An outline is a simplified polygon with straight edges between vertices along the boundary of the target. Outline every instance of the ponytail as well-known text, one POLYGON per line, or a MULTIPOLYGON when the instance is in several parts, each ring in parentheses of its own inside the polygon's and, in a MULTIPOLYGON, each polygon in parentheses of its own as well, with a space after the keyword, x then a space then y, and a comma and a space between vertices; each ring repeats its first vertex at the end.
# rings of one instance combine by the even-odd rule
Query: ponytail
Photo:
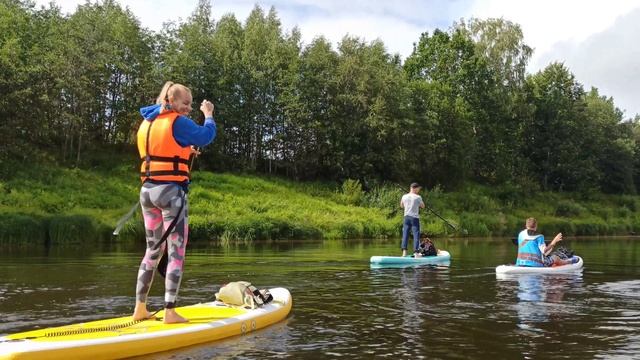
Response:
POLYGON ((169 98, 168 94, 169 90, 174 84, 175 83, 171 81, 167 81, 164 85, 159 95, 156 100, 156 104, 160 104, 164 108, 166 107, 169 102, 169 98))
POLYGON ((170 109, 169 103, 177 96, 179 96, 184 93, 191 93, 190 89, 180 84, 175 83, 171 81, 167 81, 164 85, 159 95, 156 100, 156 104, 161 104, 163 109, 170 109))

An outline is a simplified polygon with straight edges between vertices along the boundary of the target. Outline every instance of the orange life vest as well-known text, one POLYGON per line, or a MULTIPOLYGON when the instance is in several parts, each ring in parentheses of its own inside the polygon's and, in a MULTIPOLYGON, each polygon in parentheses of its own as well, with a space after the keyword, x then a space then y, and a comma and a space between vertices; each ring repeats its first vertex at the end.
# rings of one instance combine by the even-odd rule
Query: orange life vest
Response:
POLYGON ((142 162, 140 172, 142 182, 149 180, 159 181, 182 182, 190 180, 189 159, 190 161, 191 150, 189 146, 183 147, 177 143, 173 135, 173 125, 179 114, 173 111, 169 111, 159 115, 157 118, 152 121, 144 120, 140 126, 137 135, 137 143, 139 152, 142 162))

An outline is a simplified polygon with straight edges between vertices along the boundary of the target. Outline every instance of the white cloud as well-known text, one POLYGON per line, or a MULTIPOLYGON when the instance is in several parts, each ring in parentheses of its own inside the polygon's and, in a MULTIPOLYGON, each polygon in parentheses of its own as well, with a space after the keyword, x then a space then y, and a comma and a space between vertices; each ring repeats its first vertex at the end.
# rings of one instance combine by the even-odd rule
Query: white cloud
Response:
POLYGON ((309 19, 299 25, 302 33, 304 42, 308 43, 319 34, 323 34, 326 38, 334 43, 338 43, 345 35, 355 36, 363 38, 368 41, 379 39, 383 41, 388 51, 392 53, 397 53, 406 56, 412 52, 413 46, 413 41, 406 41, 410 38, 418 40, 422 29, 413 25, 397 21, 393 19, 381 17, 357 18, 340 17, 331 19, 319 18, 309 19))
POLYGON ((540 59, 542 64, 557 61, 564 62, 569 69, 575 74, 578 81, 584 84, 587 89, 593 86, 598 88, 601 94, 613 97, 617 106, 626 111, 626 117, 632 117, 636 114, 640 114, 640 60, 640 47, 636 46, 640 32, 640 8, 626 15, 621 17, 610 27, 579 42, 571 41, 557 43, 545 54, 540 59))
POLYGON ((233 12, 239 20, 244 20, 257 3, 266 11, 274 5, 285 30, 289 30, 296 26, 301 30, 303 42, 308 44, 316 37, 322 35, 336 44, 346 35, 356 36, 368 41, 379 39, 383 41, 390 53, 398 53, 404 57, 409 56, 413 48, 413 43, 418 41, 421 33, 442 24, 450 25, 448 13, 452 13, 454 9, 463 5, 461 2, 442 0, 419 1, 413 0, 398 2, 356 0, 352 1, 332 0, 321 1, 303 0, 273 0, 269 1, 241 0, 224 0, 214 2, 213 12, 218 17, 227 12, 233 12))
MULTIPOLYGON (((160 0, 156 1, 150 0, 117 0, 124 7, 128 7, 134 15, 141 23, 142 26, 157 31, 161 29, 164 22, 171 21, 176 21, 180 19, 185 19, 193 12, 198 0, 191 0, 181 1, 182 6, 178 6, 166 0, 160 0)), ((48 7, 49 3, 52 2, 61 9, 62 13, 69 14, 74 13, 78 6, 86 3, 86 0, 35 0, 36 5, 48 7)))
MULTIPOLYGON (((529 65, 529 71, 534 72, 544 67, 551 61, 564 61, 582 83, 588 86, 593 85, 601 89, 602 93, 613 97, 621 108, 627 109, 630 116, 640 112, 640 105, 634 104, 638 96, 633 85, 640 83, 637 69, 640 58, 635 50, 637 40, 638 28, 631 28, 630 23, 616 22, 618 18, 640 7, 640 0, 624 0, 604 2, 600 0, 539 0, 535 1, 491 0, 322 0, 214 0, 213 5, 213 16, 217 19, 227 13, 234 13, 237 19, 244 22, 256 3, 266 11, 274 5, 286 32, 297 25, 302 33, 304 42, 308 43, 319 34, 336 43, 347 34, 363 38, 368 41, 382 39, 390 53, 399 53, 403 58, 411 54, 413 43, 418 41, 421 33, 439 28, 447 29, 456 19, 474 17, 481 18, 502 17, 522 25, 526 43, 534 48, 534 53, 529 65), (617 30, 624 27, 630 31, 630 38, 621 38, 622 33, 617 30)), ((118 0, 122 4, 128 6, 145 27, 158 31, 165 21, 186 19, 196 7, 197 0, 176 1, 162 0, 118 0)), ((78 4, 82 4, 86 0, 56 0, 57 4, 66 12, 73 12, 78 4)), ((36 0, 37 4, 46 5, 50 0, 36 0)))
POLYGON ((594 34, 611 27, 617 18, 640 6, 640 0, 609 1, 561 0, 516 1, 502 0, 477 0, 465 16, 482 18, 495 17, 503 17, 521 25, 527 43, 535 49, 530 68, 536 70, 547 65, 539 60, 556 44, 560 42, 568 42, 579 43, 594 34))
POLYGON ((521 25, 526 43, 535 49, 529 65, 529 72, 538 71, 554 61, 563 62, 587 88, 594 86, 600 89, 601 94, 614 97, 615 103, 622 109, 626 109, 628 118, 640 112, 640 105, 637 100, 640 94, 636 84, 640 83, 640 54, 636 45, 640 27, 640 0, 625 0, 619 1, 541 0, 528 2, 501 0, 477 0, 464 17, 474 16, 479 18, 503 17, 521 25))
MULTIPOLYGON (((410 55, 414 42, 418 42, 421 32, 432 30, 436 27, 447 28, 458 13, 468 6, 468 1, 432 0, 406 0, 398 2, 383 0, 374 1, 360 0, 349 1, 339 0, 316 1, 310 0, 215 0, 213 4, 213 16, 217 19, 227 13, 233 13, 239 20, 244 22, 256 4, 262 7, 265 11, 274 6, 283 25, 283 31, 291 30, 295 25, 301 30, 304 42, 309 43, 313 38, 322 35, 336 44, 347 34, 360 37, 368 41, 379 39, 383 41, 390 53, 398 53, 404 57, 410 55)), ((144 26, 156 31, 160 30, 164 22, 172 20, 185 19, 190 15, 197 5, 197 0, 180 1, 180 6, 167 0, 154 1, 150 0, 119 0, 120 4, 129 8, 144 26)), ((66 13, 72 13, 78 5, 86 0, 59 0, 55 2, 66 13)), ((36 0, 37 5, 47 5, 49 0, 36 0)))

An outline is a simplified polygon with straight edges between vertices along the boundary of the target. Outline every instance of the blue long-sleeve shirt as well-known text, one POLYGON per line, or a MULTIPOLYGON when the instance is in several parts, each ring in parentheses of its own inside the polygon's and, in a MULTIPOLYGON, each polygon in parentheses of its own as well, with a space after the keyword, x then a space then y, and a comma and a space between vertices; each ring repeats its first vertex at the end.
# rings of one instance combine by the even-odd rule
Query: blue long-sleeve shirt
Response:
MULTIPOLYGON (((174 138, 178 144, 184 147, 193 145, 200 147, 205 146, 212 142, 215 139, 217 131, 216 124, 212 116, 206 118, 203 126, 198 125, 192 120, 185 116, 181 115, 176 118, 173 124, 173 129, 172 129, 174 138)), ((144 107, 140 109, 140 113, 146 121, 153 121, 161 112, 161 105, 157 104, 144 107)))

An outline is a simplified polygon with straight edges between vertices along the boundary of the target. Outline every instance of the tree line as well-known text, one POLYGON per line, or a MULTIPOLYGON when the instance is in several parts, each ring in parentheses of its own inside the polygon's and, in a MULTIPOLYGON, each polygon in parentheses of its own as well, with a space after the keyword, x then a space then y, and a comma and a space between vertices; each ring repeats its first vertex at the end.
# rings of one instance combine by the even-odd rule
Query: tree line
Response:
POLYGON ((0 157, 6 163, 22 164, 37 156, 78 167, 89 153, 134 143, 140 119, 138 108, 153 102, 166 79, 190 86, 196 104, 206 98, 215 102, 218 139, 201 156, 200 166, 216 171, 243 171, 278 174, 292 179, 359 180, 366 186, 384 182, 418 181, 453 189, 467 182, 518 186, 529 189, 635 194, 640 184, 640 117, 625 119, 612 98, 599 93, 596 88, 585 89, 563 63, 553 63, 533 75, 525 71, 533 50, 525 43, 520 26, 504 19, 472 19, 455 23, 449 28, 422 33, 411 54, 406 60, 389 53, 380 40, 368 42, 346 35, 335 47, 323 36, 303 45, 299 29, 284 30, 274 7, 267 12, 257 5, 243 23, 230 13, 214 21, 210 2, 202 0, 186 21, 166 23, 158 33, 143 27, 133 13, 112 0, 89 1, 67 16, 55 5, 37 8, 30 0, 0 0, 0 157))

